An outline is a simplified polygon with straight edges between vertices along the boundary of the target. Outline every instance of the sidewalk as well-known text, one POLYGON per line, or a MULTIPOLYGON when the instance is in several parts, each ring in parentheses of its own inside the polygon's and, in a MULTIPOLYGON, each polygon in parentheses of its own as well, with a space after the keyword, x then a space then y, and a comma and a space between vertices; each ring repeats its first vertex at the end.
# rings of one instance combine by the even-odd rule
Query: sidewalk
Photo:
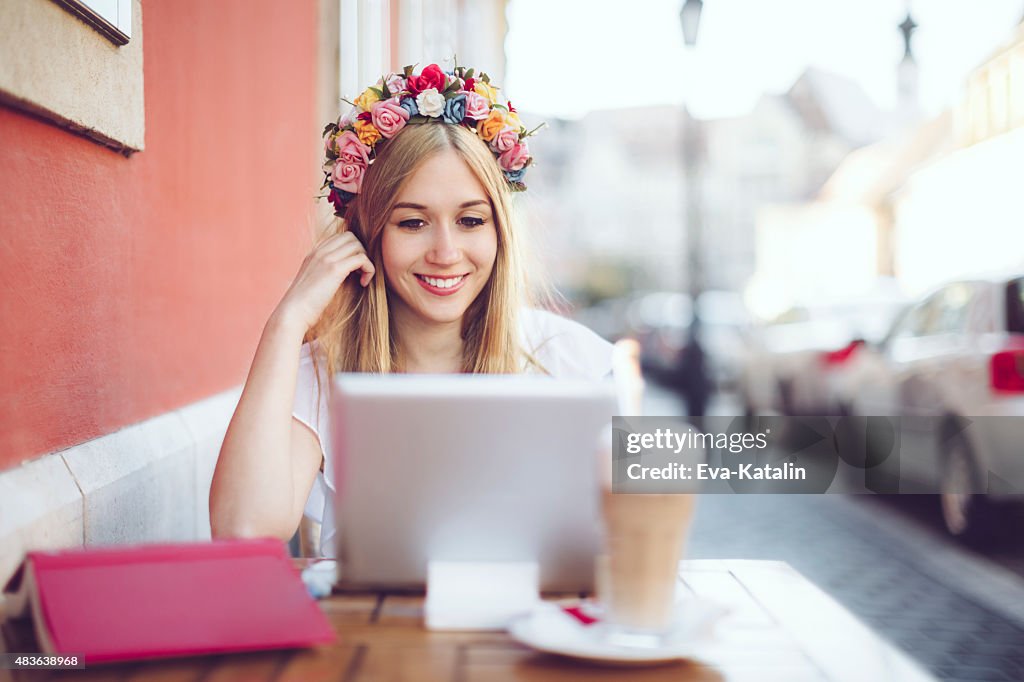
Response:
POLYGON ((978 560, 951 546, 945 546, 909 528, 893 511, 864 499, 835 496, 774 496, 706 495, 701 499, 688 548, 688 558, 775 559, 786 561, 892 642, 898 645, 944 680, 1005 680, 1009 682, 1024 680, 1024 580, 1007 571, 978 560))

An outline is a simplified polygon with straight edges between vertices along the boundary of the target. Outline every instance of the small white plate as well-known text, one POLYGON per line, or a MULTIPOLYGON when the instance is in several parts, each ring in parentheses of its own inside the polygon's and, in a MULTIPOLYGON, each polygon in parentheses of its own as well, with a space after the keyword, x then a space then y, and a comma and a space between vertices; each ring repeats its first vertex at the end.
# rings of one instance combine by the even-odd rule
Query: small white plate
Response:
POLYGON ((627 638, 619 634, 610 626, 599 621, 587 626, 563 609, 567 606, 579 606, 583 612, 591 612, 596 606, 589 602, 566 604, 541 603, 534 611, 512 622, 508 629, 511 637, 521 643, 543 652, 611 665, 651 665, 698 657, 704 644, 709 641, 713 625, 726 613, 726 609, 717 603, 697 598, 687 598, 676 602, 677 616, 672 630, 658 639, 643 636, 627 638))

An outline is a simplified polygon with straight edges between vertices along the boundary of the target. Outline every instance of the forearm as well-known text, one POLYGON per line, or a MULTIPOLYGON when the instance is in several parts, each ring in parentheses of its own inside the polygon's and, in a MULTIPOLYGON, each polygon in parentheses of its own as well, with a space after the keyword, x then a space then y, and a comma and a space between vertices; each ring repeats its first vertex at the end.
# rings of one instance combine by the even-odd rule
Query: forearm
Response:
POLYGON ((286 315, 275 311, 264 329, 238 405, 229 425, 219 456, 211 487, 210 500, 211 527, 214 537, 268 535, 286 538, 291 535, 297 522, 293 462, 290 451, 291 416, 296 387, 300 351, 304 330, 287 319, 286 315))

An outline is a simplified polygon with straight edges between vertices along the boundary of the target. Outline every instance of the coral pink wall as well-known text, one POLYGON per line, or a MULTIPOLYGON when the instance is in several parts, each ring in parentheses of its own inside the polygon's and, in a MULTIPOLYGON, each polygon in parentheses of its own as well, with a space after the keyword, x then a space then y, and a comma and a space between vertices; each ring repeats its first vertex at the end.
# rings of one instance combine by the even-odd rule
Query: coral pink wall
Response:
POLYGON ((147 0, 143 5, 146 150, 129 158, 9 108, 0 110, 0 469, 101 435, 224 390, 242 381, 264 321, 295 272, 308 242, 312 197, 317 192, 316 49, 316 0, 147 0))

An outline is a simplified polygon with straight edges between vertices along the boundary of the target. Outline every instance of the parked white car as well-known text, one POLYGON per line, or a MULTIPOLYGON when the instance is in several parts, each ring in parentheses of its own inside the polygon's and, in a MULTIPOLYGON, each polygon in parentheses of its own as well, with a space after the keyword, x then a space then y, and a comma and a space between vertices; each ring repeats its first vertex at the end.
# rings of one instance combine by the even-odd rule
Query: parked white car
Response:
POLYGON ((993 499, 1003 495, 990 489, 988 496, 976 493, 991 482, 990 472, 1012 484, 1024 480, 1024 418, 986 420, 984 428, 956 432, 959 417, 1024 417, 1024 273, 951 282, 925 296, 899 317, 881 343, 867 345, 854 353, 837 389, 843 412, 857 416, 928 417, 918 421, 929 425, 928 429, 900 428, 901 452, 915 453, 915 457, 900 457, 900 483, 919 483, 941 492, 943 520, 951 534, 983 541, 992 529, 993 499))
POLYGON ((827 415, 836 413, 836 376, 863 342, 880 341, 896 316, 906 305, 905 299, 896 293, 885 293, 814 307, 793 308, 771 323, 756 327, 751 334, 739 379, 739 398, 747 414, 827 415))

